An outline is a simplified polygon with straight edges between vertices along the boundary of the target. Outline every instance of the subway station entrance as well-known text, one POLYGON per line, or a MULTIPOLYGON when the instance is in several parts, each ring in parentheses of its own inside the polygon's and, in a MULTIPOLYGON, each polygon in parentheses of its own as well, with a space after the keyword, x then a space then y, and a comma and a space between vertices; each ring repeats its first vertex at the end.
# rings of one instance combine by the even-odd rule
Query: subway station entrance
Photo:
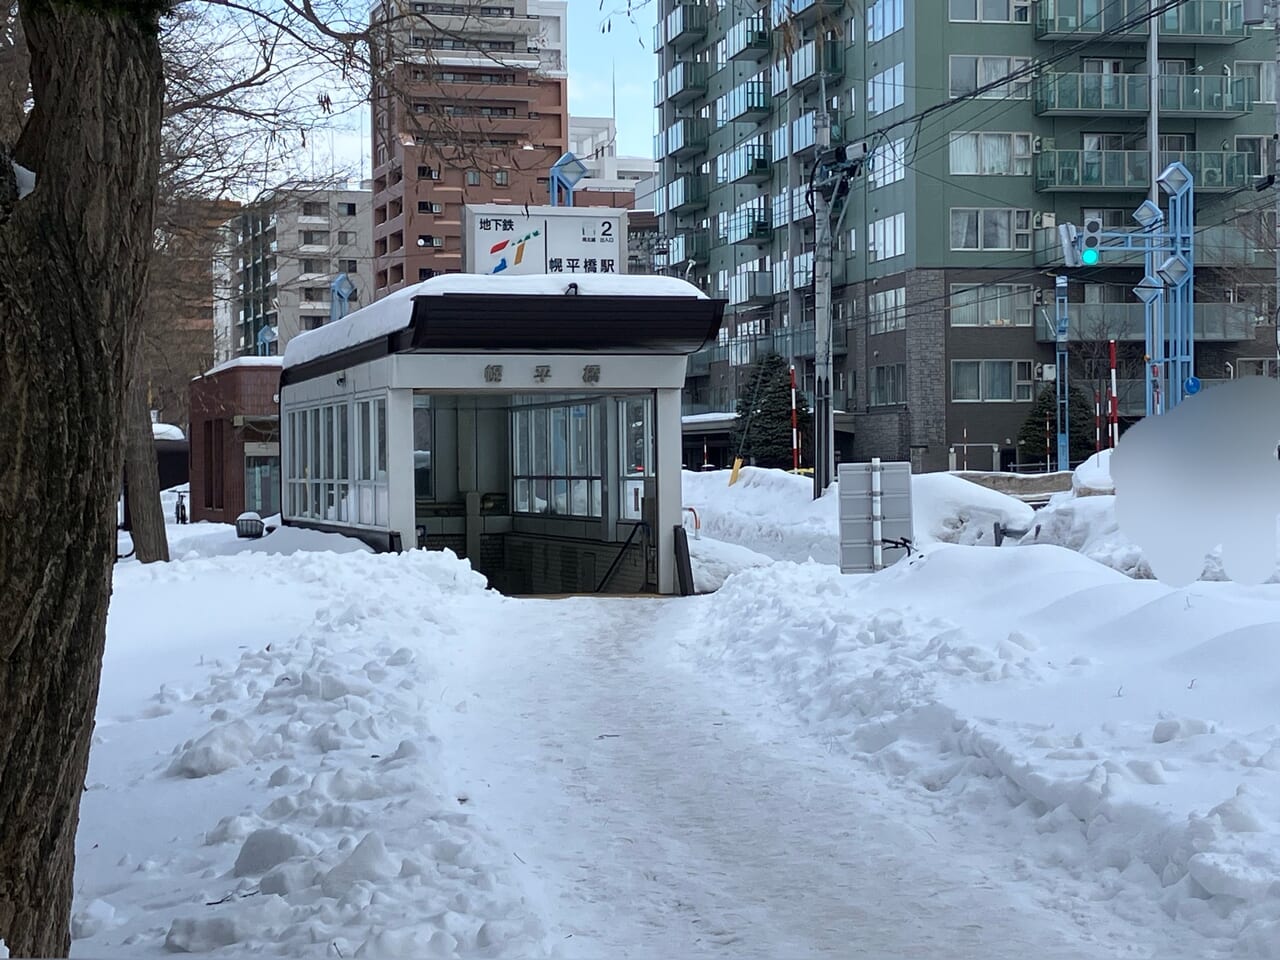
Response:
POLYGON ((281 391, 285 523, 355 535, 379 549, 448 549, 467 559, 495 588, 510 594, 675 593, 675 531, 682 518, 680 400, 688 355, 716 337, 725 307, 682 280, 650 277, 499 277, 452 275, 425 281, 290 342, 285 352, 281 391))

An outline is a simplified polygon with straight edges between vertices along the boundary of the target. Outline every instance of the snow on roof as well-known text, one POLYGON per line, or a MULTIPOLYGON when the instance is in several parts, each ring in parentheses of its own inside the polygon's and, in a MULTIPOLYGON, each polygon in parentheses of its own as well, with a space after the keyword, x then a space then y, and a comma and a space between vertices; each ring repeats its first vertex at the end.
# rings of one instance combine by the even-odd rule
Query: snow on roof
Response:
POLYGON ((737 418, 738 414, 732 410, 727 412, 716 412, 697 414, 684 415, 681 421, 685 424, 692 424, 713 423, 733 420, 737 418))
POLYGON ((182 429, 174 425, 163 423, 153 422, 152 425, 154 439, 182 441, 186 439, 182 429))
POLYGON ((412 302, 416 297, 455 294, 508 294, 524 296, 563 296, 570 283, 576 283, 581 296, 623 296, 709 299, 705 293, 691 283, 677 278, 642 275, 543 274, 518 276, 497 276, 477 274, 450 274, 435 277, 397 291, 336 321, 294 337, 288 344, 283 355, 285 367, 296 366, 408 328, 412 317, 412 302))
POLYGON ((238 367, 281 367, 284 359, 280 356, 242 356, 222 363, 206 371, 202 376, 208 376, 238 367))

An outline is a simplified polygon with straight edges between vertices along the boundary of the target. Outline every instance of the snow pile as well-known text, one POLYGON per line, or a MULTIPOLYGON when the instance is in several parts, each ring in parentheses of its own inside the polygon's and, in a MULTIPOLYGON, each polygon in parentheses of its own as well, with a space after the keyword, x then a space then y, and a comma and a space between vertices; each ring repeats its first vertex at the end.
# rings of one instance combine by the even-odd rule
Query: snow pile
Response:
POLYGON ((76 954, 135 957, 141 951, 208 952, 232 946, 238 954, 365 956, 547 955, 546 930, 524 902, 522 885, 510 872, 513 861, 454 791, 430 717, 438 705, 425 700, 430 655, 442 635, 456 634, 474 619, 479 606, 499 602, 480 578, 449 552, 412 551, 401 555, 255 555, 118 569, 110 616, 103 691, 78 842, 76 954), (175 635, 173 623, 199 615, 218 596, 225 611, 213 629, 199 619, 175 635), (143 713, 118 717, 116 709, 135 700, 147 681, 161 687, 143 713), (157 601, 185 610, 181 619, 154 616, 157 601), (160 638, 184 648, 177 658, 160 638), (239 615, 254 625, 238 629, 239 615))
POLYGON ((919 791, 936 812, 1018 846, 1022 873, 1062 872, 1069 895, 1109 902, 1121 916, 1137 917, 1154 905, 1211 939, 1238 945, 1248 955, 1280 958, 1280 812, 1280 721, 1276 716, 1275 638, 1280 632, 1280 590, 1205 583, 1181 592, 1154 582, 1136 582, 1056 546, 1005 550, 939 544, 872 577, 843 577, 823 564, 782 564, 742 573, 705 599, 686 652, 699 670, 725 669, 764 684, 826 739, 919 791))
MULTIPOLYGON (((1028 532, 1021 540, 1022 544, 1044 544, 1065 547, 1135 579, 1155 579, 1141 548, 1120 530, 1116 519, 1114 485, 1109 472, 1110 450, 1092 456, 1073 473, 1072 491, 1054 496, 1046 506, 1036 513, 1028 532)), ((1228 581, 1222 562, 1222 548, 1216 547, 1206 555, 1200 581, 1228 581)), ((1280 584, 1280 557, 1276 574, 1267 582, 1280 584)))
POLYGON ((1072 492, 1078 497, 1082 497, 1114 494, 1115 488, 1110 472, 1110 460, 1112 451, 1109 449, 1096 452, 1072 472, 1072 492))
POLYGON ((160 440, 181 441, 186 439, 185 435, 181 429, 175 425, 157 422, 153 422, 152 426, 154 439, 160 440))
POLYGON ((689 538, 690 557, 694 581, 694 588, 696 593, 708 593, 719 589, 729 577, 742 571, 770 565, 773 561, 768 557, 744 547, 706 537, 696 538, 689 538))
MULTIPOLYGON (((782 560, 801 562, 811 559, 828 564, 839 563, 838 506, 838 485, 833 484, 818 501, 812 498, 813 479, 778 470, 744 467, 735 486, 728 486, 728 471, 683 472, 683 503, 699 511, 703 534, 782 560)), ((1020 500, 948 474, 917 474, 912 477, 913 518, 916 543, 991 543, 995 521, 1019 530, 1029 527, 1035 511, 1020 500)))

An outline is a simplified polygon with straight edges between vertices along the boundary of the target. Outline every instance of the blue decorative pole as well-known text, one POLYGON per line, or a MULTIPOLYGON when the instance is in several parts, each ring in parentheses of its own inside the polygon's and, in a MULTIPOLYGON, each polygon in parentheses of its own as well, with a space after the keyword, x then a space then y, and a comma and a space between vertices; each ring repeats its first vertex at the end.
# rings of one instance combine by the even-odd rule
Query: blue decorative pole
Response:
POLYGON ((1059 471, 1070 470, 1069 433, 1069 390, 1067 366, 1068 362, 1069 316, 1067 293, 1067 276, 1060 275, 1055 278, 1056 332, 1056 369, 1055 374, 1057 401, 1057 455, 1059 471))

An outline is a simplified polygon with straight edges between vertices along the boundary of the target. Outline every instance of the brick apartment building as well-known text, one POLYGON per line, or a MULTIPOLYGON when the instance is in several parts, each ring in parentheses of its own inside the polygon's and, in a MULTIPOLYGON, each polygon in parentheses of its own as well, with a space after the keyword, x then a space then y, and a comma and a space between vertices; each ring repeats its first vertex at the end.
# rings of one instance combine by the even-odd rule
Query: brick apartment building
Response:
POLYGON ((565 3, 542 0, 509 0, 501 6, 470 2, 394 4, 388 0, 371 11, 372 25, 386 24, 379 48, 372 101, 374 299, 437 274, 463 270, 462 217, 463 205, 501 202, 539 204, 548 202, 548 169, 568 148, 568 125, 564 36, 565 3))

